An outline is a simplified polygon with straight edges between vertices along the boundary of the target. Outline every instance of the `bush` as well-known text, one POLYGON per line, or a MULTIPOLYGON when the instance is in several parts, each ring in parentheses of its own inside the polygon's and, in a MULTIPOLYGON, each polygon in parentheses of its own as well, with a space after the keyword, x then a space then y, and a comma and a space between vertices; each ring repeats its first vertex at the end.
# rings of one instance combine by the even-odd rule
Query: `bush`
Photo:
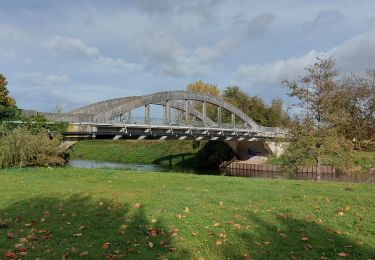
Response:
POLYGON ((33 135, 25 128, 18 127, 11 131, 2 129, 0 132, 0 168, 12 167, 17 166, 17 167, 38 166, 56 166, 65 164, 65 156, 64 152, 60 147, 60 142, 59 138, 50 139, 49 135, 47 133, 43 132, 33 135))

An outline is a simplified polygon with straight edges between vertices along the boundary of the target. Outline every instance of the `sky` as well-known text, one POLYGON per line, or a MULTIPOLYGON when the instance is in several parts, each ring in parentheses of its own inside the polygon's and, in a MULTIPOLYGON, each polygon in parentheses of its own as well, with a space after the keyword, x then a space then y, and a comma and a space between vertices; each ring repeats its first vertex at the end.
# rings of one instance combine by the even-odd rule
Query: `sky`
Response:
POLYGON ((243 0, 191 0, 187 1, 167 0, 63 0, 0 0, 0 72, 7 77, 9 90, 20 108, 42 111, 50 111, 59 103, 65 112, 93 102, 112 98, 141 95, 162 91, 186 89, 186 85, 197 80, 216 84, 222 89, 228 86, 238 85, 251 95, 258 95, 268 102, 275 98, 287 99, 288 88, 280 82, 285 79, 295 80, 304 73, 303 68, 314 62, 315 58, 332 56, 343 73, 359 73, 375 67, 375 0, 261 0, 257 1, 243 0))

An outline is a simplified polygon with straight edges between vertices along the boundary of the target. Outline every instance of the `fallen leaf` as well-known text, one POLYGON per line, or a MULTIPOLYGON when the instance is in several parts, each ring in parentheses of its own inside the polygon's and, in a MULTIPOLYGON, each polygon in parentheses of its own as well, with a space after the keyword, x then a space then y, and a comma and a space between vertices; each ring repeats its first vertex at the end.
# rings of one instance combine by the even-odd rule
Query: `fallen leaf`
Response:
POLYGON ((136 203, 135 205, 134 203, 134 208, 138 208, 137 209, 141 208, 141 204, 140 203, 136 203))
POLYGON ((189 208, 187 207, 186 206, 184 211, 187 213, 189 213, 189 208))
POLYGON ((337 255, 341 257, 345 257, 349 256, 349 254, 344 252, 339 253, 337 255))
POLYGON ((288 215, 283 213, 280 213, 276 216, 281 219, 284 219, 288 218, 288 215))
POLYGON ((219 227, 220 225, 221 224, 217 222, 212 225, 215 227, 219 227))
POLYGON ((215 244, 217 245, 215 246, 219 246, 222 245, 222 241, 221 240, 217 240, 215 244))
POLYGON ((103 249, 108 249, 109 248, 109 244, 111 243, 108 242, 106 242, 102 244, 101 247, 103 249))
POLYGON ((241 227, 241 225, 239 224, 234 224, 234 226, 238 229, 242 228, 241 227))
POLYGON ((27 242, 27 238, 20 238, 20 240, 18 240, 22 243, 23 243, 27 242))
POLYGON ((72 235, 75 237, 79 237, 82 236, 82 233, 77 233, 72 235))
POLYGON ((24 244, 22 243, 17 243, 19 244, 15 244, 14 247, 17 249, 21 248, 21 246, 22 248, 24 244))
POLYGON ((89 252, 88 254, 88 251, 84 251, 79 255, 82 256, 88 256, 89 252))
POLYGON ((152 242, 148 242, 148 247, 151 248, 153 247, 153 243, 152 242))
POLYGON ((157 220, 156 219, 152 219, 151 222, 153 223, 157 223, 157 220))
POLYGON ((32 221, 29 223, 25 224, 26 227, 30 227, 36 224, 36 221, 32 221))
POLYGON ((243 254, 241 258, 241 260, 249 260, 250 259, 248 254, 243 254))
POLYGON ((154 237, 156 237, 158 235, 158 231, 154 228, 150 228, 152 229, 149 229, 148 235, 154 237))
POLYGON ((9 240, 14 238, 16 236, 12 233, 7 233, 7 237, 9 240))
POLYGON ((308 241, 310 239, 307 237, 302 237, 301 240, 304 241, 308 241))
POLYGON ((267 246, 271 244, 271 242, 267 241, 266 241, 262 243, 266 246, 267 246))
POLYGON ((182 215, 181 214, 177 214, 175 217, 177 218, 175 219, 181 219, 182 217, 182 215))
POLYGON ((221 201, 219 202, 220 206, 223 206, 224 202, 223 204, 223 201, 221 201))
POLYGON ((191 232, 192 236, 197 236, 197 233, 192 232, 192 234, 191 232))
POLYGON ((16 254, 13 252, 6 252, 4 255, 5 258, 12 259, 17 259, 18 258, 16 254))
POLYGON ((40 221, 42 223, 43 223, 47 220, 45 218, 41 218, 40 221))

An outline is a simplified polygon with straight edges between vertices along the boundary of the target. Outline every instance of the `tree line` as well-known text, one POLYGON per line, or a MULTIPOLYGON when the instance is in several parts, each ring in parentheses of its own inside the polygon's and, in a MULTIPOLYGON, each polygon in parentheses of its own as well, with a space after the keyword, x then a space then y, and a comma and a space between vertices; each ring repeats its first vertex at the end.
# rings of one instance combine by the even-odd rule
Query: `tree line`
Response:
MULTIPOLYGON (((288 114, 283 107, 283 100, 279 99, 272 99, 271 105, 267 105, 261 97, 257 96, 251 96, 238 86, 229 86, 222 90, 215 84, 207 83, 200 80, 190 84, 186 88, 187 91, 204 93, 216 97, 220 98, 240 109, 257 123, 264 126, 277 127, 287 127, 290 123, 290 119, 288 114)), ((217 120, 217 110, 215 106, 208 104, 207 107, 207 115, 213 120, 217 120)), ((222 122, 227 123, 231 123, 231 114, 227 111, 222 111, 222 122)), ((195 104, 195 109, 201 111, 202 109, 200 104, 195 104)))

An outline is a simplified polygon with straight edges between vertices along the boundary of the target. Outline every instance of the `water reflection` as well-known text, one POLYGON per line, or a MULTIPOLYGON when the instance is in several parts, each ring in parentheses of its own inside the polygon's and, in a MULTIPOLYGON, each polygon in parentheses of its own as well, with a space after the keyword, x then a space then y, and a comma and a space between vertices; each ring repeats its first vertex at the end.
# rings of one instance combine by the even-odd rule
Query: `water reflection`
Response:
POLYGON ((131 164, 120 163, 104 162, 95 161, 81 160, 71 160, 69 163, 70 166, 76 168, 105 168, 120 169, 124 169, 140 171, 145 171, 158 172, 165 171, 166 169, 160 165, 140 164, 131 163, 131 164))

